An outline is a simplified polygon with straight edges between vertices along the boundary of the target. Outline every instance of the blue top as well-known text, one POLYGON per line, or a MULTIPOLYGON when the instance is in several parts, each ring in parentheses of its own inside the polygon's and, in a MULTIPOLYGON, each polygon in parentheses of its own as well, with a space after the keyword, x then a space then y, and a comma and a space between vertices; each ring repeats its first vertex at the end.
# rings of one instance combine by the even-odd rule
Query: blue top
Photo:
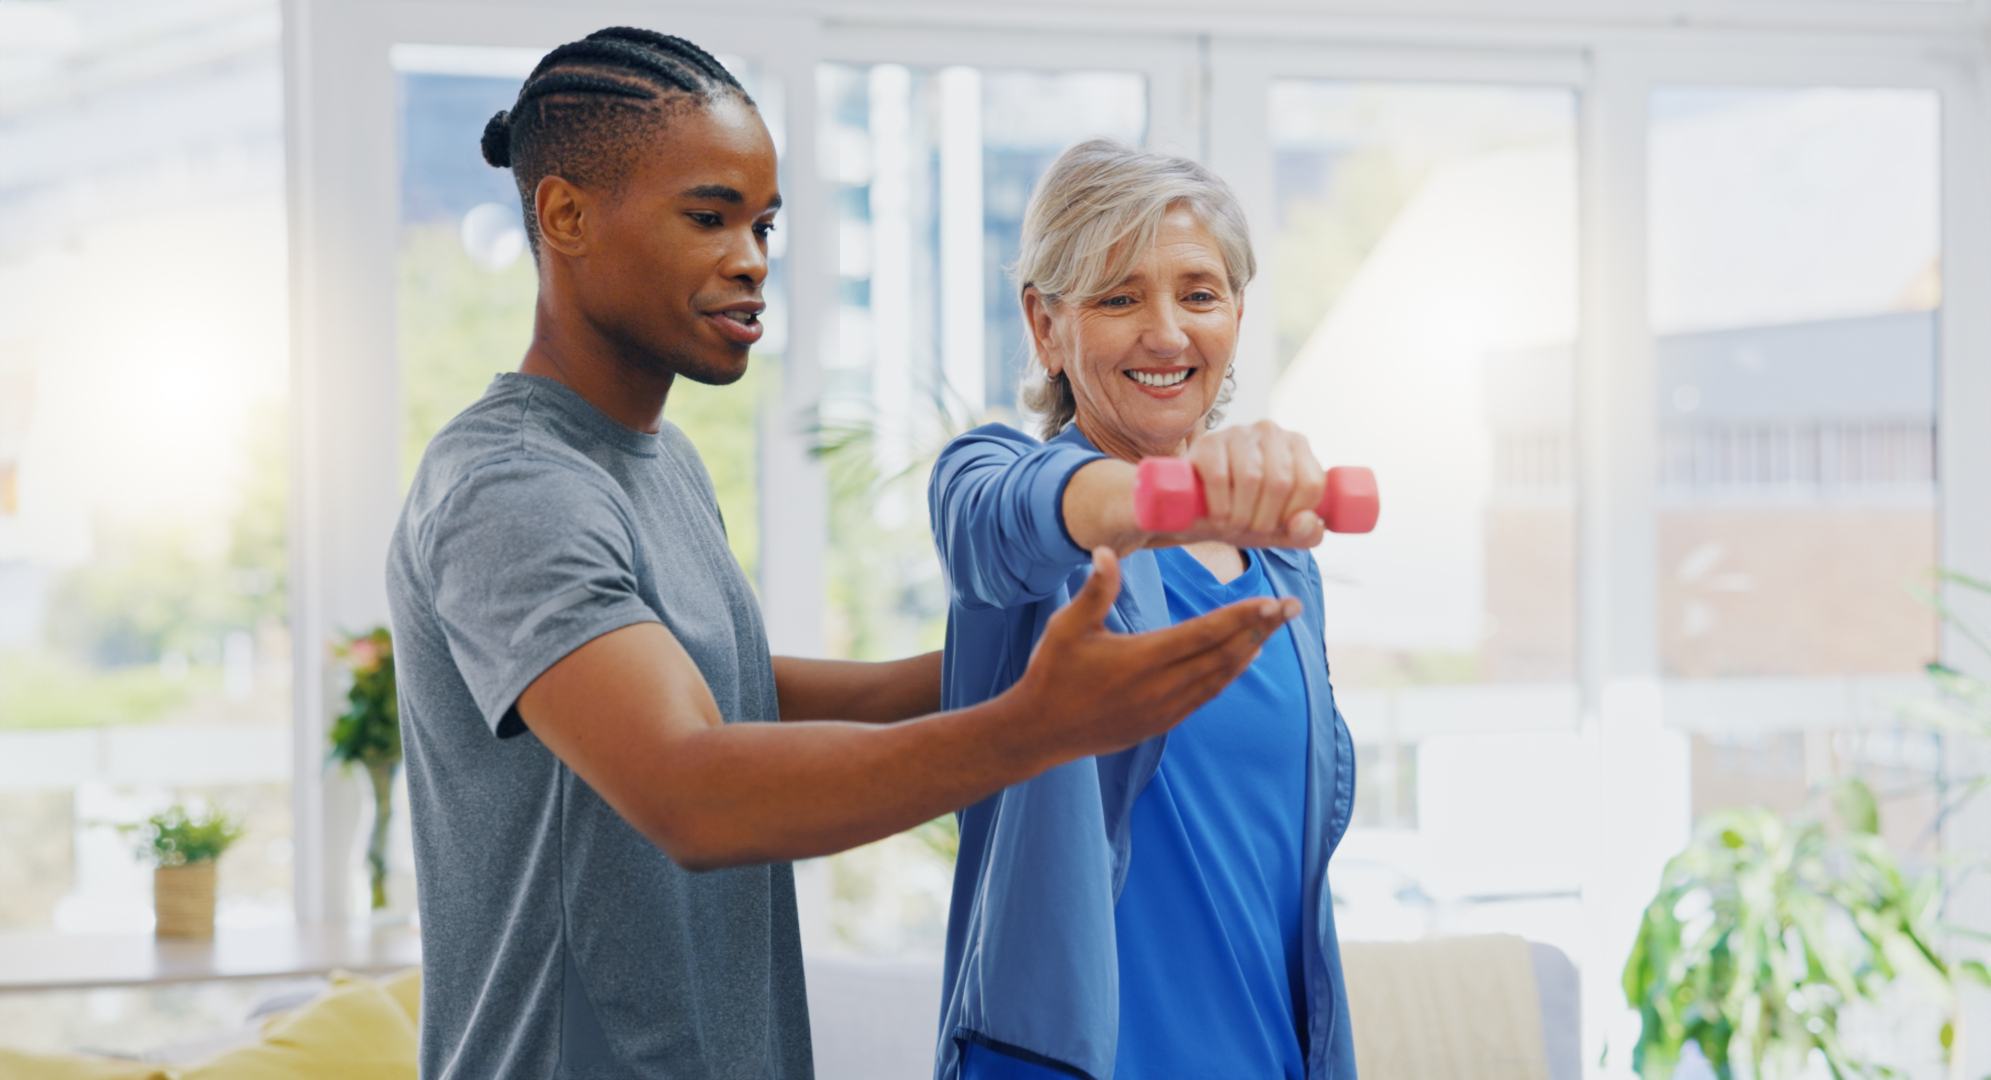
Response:
MULTIPOLYGON (((1131 864, 1136 803, 1151 783, 1170 735, 1109 755, 1069 762, 964 809, 945 959, 936 1080, 958 1080, 967 1045, 989 1047, 1067 1075, 1102 1080, 1114 1076, 1121 1020, 1121 988, 1116 907, 1131 864)), ((1019 679, 1050 615, 1065 604, 1089 571, 1089 553, 1073 544, 1061 520, 1062 492, 1074 471, 1101 456, 1074 426, 1046 444, 1005 426, 987 425, 957 438, 943 451, 933 472, 929 495, 934 534, 951 592, 943 681, 943 707, 960 708, 990 699, 1019 679)), ((1271 595, 1301 599, 1304 613, 1286 627, 1305 702, 1304 795, 1299 914, 1306 1080, 1353 1080, 1356 1073, 1327 876, 1328 859, 1348 827, 1354 798, 1354 751, 1328 682, 1319 573, 1310 552, 1269 549, 1255 553, 1271 595)), ((1121 560, 1122 590, 1105 623, 1116 632, 1141 632, 1173 624, 1156 552, 1141 551, 1121 560)))
MULTIPOLYGON (((1289 633, 1281 628, 1242 676, 1171 732, 1166 752, 1132 810, 1133 860, 1116 909, 1121 1014, 1114 1080, 1225 1080, 1237 1076, 1299 1080, 1304 1071, 1296 1021, 1305 1004, 1300 909, 1307 722, 1301 672, 1289 633)), ((1251 558, 1243 574, 1224 584, 1181 548, 1156 552, 1170 615, 1178 623, 1246 598, 1271 595, 1262 559, 1251 558)), ((1054 1080, 1060 1073, 974 1045, 963 1062, 963 1080, 1054 1080)))
MULTIPOLYGON (((1304 1005, 1300 904, 1308 732, 1303 680, 1290 634, 1282 627, 1244 674, 1170 733, 1166 754, 1133 808, 1133 857, 1116 912, 1120 981, 1120 1033, 1115 1080, 1302 1078, 1304 1068, 1296 1020, 1304 1005)), ((1239 577, 1221 585, 1194 557, 1178 548, 1157 551, 1170 614, 1178 623, 1236 601, 1271 594, 1260 557, 1239 577)))

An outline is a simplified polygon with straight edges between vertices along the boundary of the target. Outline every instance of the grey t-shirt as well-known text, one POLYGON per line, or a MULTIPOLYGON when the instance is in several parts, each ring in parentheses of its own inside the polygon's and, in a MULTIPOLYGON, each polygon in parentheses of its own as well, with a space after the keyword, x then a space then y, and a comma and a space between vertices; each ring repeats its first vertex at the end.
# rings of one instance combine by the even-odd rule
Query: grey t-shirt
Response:
POLYGON ((689 874, 629 825, 525 728, 514 707, 521 692, 552 664, 596 636, 638 622, 663 622, 695 661, 728 723, 778 718, 773 673, 757 602, 728 546, 710 479, 689 439, 668 422, 656 436, 623 428, 556 381, 507 373, 437 435, 423 457, 391 546, 388 579, 419 886, 425 974, 420 1057, 425 1079, 808 1078, 812 1061, 791 869, 786 863, 689 874))

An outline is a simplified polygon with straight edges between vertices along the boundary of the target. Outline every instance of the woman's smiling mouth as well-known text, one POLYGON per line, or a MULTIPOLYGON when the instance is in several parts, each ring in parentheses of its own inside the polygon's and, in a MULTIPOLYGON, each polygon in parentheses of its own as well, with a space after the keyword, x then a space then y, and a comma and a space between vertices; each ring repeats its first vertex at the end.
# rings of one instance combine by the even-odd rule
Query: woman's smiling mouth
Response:
POLYGON ((1195 368, 1177 368, 1164 371, 1127 370, 1124 374, 1142 386, 1163 389, 1178 386, 1189 378, 1194 372, 1195 368))

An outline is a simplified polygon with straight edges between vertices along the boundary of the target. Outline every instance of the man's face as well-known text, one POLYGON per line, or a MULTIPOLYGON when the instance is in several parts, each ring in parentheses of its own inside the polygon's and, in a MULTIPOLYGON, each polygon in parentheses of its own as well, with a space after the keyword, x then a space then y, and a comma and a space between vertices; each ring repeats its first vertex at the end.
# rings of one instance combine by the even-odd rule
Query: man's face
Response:
POLYGON ((616 194, 595 200, 586 253, 573 262, 580 300, 588 318, 625 358, 645 368, 715 385, 731 384, 745 373, 749 349, 761 337, 762 288, 768 271, 767 238, 780 202, 775 149, 756 110, 727 97, 680 112, 641 150, 616 194))

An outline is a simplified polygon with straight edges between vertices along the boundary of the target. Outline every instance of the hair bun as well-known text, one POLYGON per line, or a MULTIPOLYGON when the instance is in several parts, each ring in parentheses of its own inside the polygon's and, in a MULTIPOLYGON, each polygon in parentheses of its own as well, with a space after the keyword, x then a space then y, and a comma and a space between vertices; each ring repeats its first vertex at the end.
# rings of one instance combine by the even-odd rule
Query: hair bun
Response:
POLYGON ((493 167, 508 169, 511 165, 511 126, 509 112, 501 110, 488 121, 481 138, 481 151, 486 162, 493 167))

